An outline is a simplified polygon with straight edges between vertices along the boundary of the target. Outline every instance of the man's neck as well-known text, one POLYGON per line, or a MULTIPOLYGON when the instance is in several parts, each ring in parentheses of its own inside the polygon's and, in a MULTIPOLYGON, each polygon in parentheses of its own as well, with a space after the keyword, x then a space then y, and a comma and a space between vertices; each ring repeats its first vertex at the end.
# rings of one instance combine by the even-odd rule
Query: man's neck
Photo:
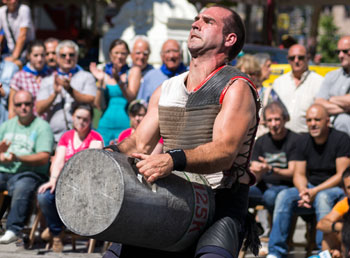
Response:
POLYGON ((20 125, 27 126, 31 124, 35 118, 35 116, 33 115, 30 117, 26 118, 22 118, 18 117, 18 122, 20 125))
POLYGON ((279 141, 285 138, 287 134, 287 132, 288 132, 286 128, 284 128, 284 129, 280 134, 272 135, 271 135, 273 140, 278 141, 279 141))
POLYGON ((186 86, 188 90, 188 91, 192 91, 204 80, 214 71, 221 66, 225 64, 225 59, 220 55, 219 57, 219 54, 216 58, 212 56, 211 58, 205 57, 200 57, 192 58, 191 61, 190 65, 189 74, 187 78, 186 86))
POLYGON ((314 140, 317 145, 322 145, 327 141, 329 134, 329 128, 328 130, 325 134, 324 132, 324 135, 321 135, 317 137, 313 137, 314 140))

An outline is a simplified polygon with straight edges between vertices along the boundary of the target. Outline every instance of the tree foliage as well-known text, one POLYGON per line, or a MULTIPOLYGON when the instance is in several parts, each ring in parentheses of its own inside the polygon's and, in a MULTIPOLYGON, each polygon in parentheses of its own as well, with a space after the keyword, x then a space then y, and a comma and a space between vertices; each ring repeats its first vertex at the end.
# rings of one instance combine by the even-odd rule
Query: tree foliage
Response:
POLYGON ((338 58, 335 52, 335 51, 337 47, 337 41, 339 37, 337 34, 338 27, 334 24, 333 17, 332 15, 322 15, 320 19, 320 29, 322 34, 321 35, 319 39, 318 48, 318 52, 321 53, 322 57, 322 62, 327 63, 334 63, 338 62, 338 58))

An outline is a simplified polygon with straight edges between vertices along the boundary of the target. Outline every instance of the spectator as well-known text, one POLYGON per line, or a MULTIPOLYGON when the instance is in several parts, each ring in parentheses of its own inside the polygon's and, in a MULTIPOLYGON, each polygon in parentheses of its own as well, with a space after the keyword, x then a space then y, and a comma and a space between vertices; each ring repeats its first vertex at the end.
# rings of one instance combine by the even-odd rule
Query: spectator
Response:
POLYGON ((48 164, 53 142, 53 136, 50 128, 47 122, 35 116, 33 112, 33 99, 30 93, 25 91, 20 90, 13 96, 16 116, 13 118, 3 123, 0 127, 0 191, 8 190, 11 199, 11 208, 7 218, 6 228, 6 232, 0 239, 0 244, 7 244, 16 241, 18 233, 23 229, 26 219, 30 215, 29 213, 35 191, 40 184, 46 180, 48 169, 48 164))
POLYGON ((288 119, 288 114, 283 106, 278 102, 272 102, 265 107, 263 111, 263 116, 270 133, 265 134, 258 139, 254 145, 250 170, 255 173, 257 180, 261 182, 256 186, 250 187, 250 198, 253 194, 254 197, 262 198, 263 204, 272 215, 275 204, 275 200, 279 192, 292 186, 293 186, 292 179, 295 166, 296 144, 298 137, 298 135, 284 127, 288 119))
POLYGON ((129 68, 126 63, 126 60, 129 53, 129 49, 127 43, 121 39, 116 39, 110 44, 109 52, 111 63, 106 65, 105 72, 96 68, 96 63, 91 63, 90 68, 91 73, 94 75, 98 82, 96 97, 94 102, 96 107, 104 111, 98 126, 98 131, 103 137, 105 145, 108 145, 110 141, 116 139, 120 133, 120 132, 129 127, 129 120, 126 109, 127 109, 128 101, 132 101, 135 97, 139 88, 141 77, 141 70, 139 67, 135 67, 128 73, 129 68))
POLYGON ((332 122, 335 128, 346 133, 350 135, 350 65, 350 36, 344 36, 338 41, 337 48, 338 57, 340 61, 342 67, 334 71, 329 72, 326 76, 321 88, 316 97, 316 102, 323 105, 327 110, 332 117, 332 122))
POLYGON ((288 58, 292 71, 285 74, 276 79, 273 84, 273 88, 286 108, 290 116, 290 121, 286 123, 286 127, 291 130, 298 133, 307 133, 307 128, 305 118, 307 110, 315 100, 315 96, 318 91, 323 80, 323 77, 308 69, 308 64, 306 48, 304 46, 296 44, 290 47, 288 54, 288 58))
POLYGON ((159 69, 153 69, 146 74, 142 83, 140 89, 138 93, 137 99, 143 99, 148 103, 151 96, 157 87, 161 85, 165 80, 182 73, 187 71, 187 67, 182 63, 182 52, 179 44, 176 40, 170 39, 163 44, 162 49, 160 53, 163 64, 159 69))
POLYGON ((46 53, 46 62, 47 66, 52 70, 50 71, 55 71, 57 68, 57 64, 56 47, 58 46, 59 42, 59 40, 55 38, 49 38, 44 41, 44 42, 46 53))
POLYGON ((59 43, 56 49, 57 60, 58 66, 58 70, 49 76, 44 78, 41 83, 40 89, 38 93, 36 106, 38 114, 42 115, 47 111, 47 118, 54 133, 55 143, 57 143, 63 133, 72 128, 72 122, 71 107, 72 103, 77 102, 92 104, 95 98, 96 92, 96 85, 94 77, 88 72, 82 70, 76 67, 79 49, 77 45, 72 41, 66 40, 59 43))
POLYGON ((8 61, 15 62, 20 68, 25 62, 26 54, 25 52, 26 44, 30 41, 34 40, 35 36, 35 32, 33 23, 31 17, 31 13, 30 8, 26 5, 20 3, 20 0, 3 0, 4 6, 0 7, 0 29, 3 29, 6 40, 11 55, 4 59, 8 61))
MULTIPOLYGON (((136 129, 146 114, 147 110, 146 104, 144 100, 134 100, 129 104, 128 108, 128 112, 130 120, 130 123, 131 127, 121 132, 117 140, 117 142, 113 142, 111 143, 115 144, 119 143, 126 138, 130 137, 130 136, 136 129)), ((152 154, 158 154, 163 152, 163 140, 162 137, 152 152, 152 154)))
POLYGON ((332 257, 341 257, 341 232, 343 228, 343 223, 342 219, 345 214, 350 212, 349 211, 350 184, 350 167, 348 167, 342 175, 342 185, 346 198, 340 201, 333 207, 332 211, 325 216, 319 221, 317 225, 317 229, 321 230, 323 233, 322 250, 330 250, 332 257))
POLYGON ((47 223, 48 227, 43 232, 41 236, 45 241, 52 241, 52 248, 54 252, 62 252, 63 248, 63 224, 58 215, 55 200, 55 189, 58 178, 65 163, 76 153, 85 149, 92 148, 102 149, 103 145, 103 141, 102 136, 95 131, 90 129, 93 116, 93 109, 91 105, 76 103, 73 109, 73 128, 75 129, 70 130, 63 134, 58 144, 53 162, 51 166, 51 173, 50 180, 38 188, 38 201, 47 223))
MULTIPOLYGON (((275 91, 271 88, 266 88, 262 86, 262 70, 257 59, 253 56, 249 54, 246 54, 239 59, 236 66, 238 69, 247 74, 248 74, 254 84, 255 84, 263 107, 270 103, 274 101, 280 101, 275 91)), ((256 135, 256 139, 269 131, 265 126, 265 121, 261 118, 259 125, 256 135)))
POLYGON ((261 74, 260 81, 263 82, 268 79, 271 73, 271 67, 272 63, 270 55, 267 53, 258 53, 253 55, 254 57, 258 62, 261 68, 261 74))
MULTIPOLYGON (((44 77, 48 76, 50 72, 45 63, 45 49, 44 44, 40 41, 33 41, 28 44, 27 51, 27 55, 28 63, 24 66, 22 70, 16 73, 13 77, 10 84, 11 90, 10 88, 9 105, 9 118, 15 117, 14 106, 12 101, 14 93, 20 90, 24 90, 30 92, 33 98, 35 104, 36 97, 39 90, 41 81, 44 77)), ((35 113, 35 107, 34 111, 35 113)))
POLYGON ((8 119, 8 100, 10 89, 10 82, 15 73, 18 71, 18 68, 14 63, 6 61, 1 58, 1 46, 0 48, 0 86, 2 83, 2 87, 0 87, 0 125, 5 121, 8 119))
POLYGON ((153 69, 152 65, 148 64, 148 59, 151 51, 150 50, 150 46, 147 37, 141 35, 137 35, 134 39, 133 47, 131 53, 132 64, 132 68, 130 70, 131 73, 135 66, 140 68, 142 73, 142 77, 143 77, 147 74, 146 73, 153 69))
MULTIPOLYGON (((293 182, 295 187, 286 189, 279 193, 275 202, 275 207, 273 217, 273 223, 269 241, 269 258, 286 256, 288 251, 287 240, 293 213, 297 212, 303 214, 315 212, 317 221, 323 218, 332 208, 336 201, 343 197, 343 191, 337 186, 340 182, 342 173, 350 163, 350 138, 344 133, 329 127, 329 117, 327 112, 323 106, 318 104, 314 104, 307 110, 306 119, 309 133, 301 136, 297 142, 296 161, 293 182)), ((317 231, 316 236, 316 242, 319 249, 321 249, 322 232, 317 231)))

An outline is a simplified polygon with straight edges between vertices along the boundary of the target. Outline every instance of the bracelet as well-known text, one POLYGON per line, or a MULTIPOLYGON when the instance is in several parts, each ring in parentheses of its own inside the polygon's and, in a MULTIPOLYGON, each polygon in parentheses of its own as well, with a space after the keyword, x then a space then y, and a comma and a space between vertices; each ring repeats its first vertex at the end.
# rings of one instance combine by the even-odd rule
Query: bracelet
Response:
POLYGON ((180 149, 174 149, 166 151, 171 157, 173 161, 173 169, 179 171, 181 171, 185 170, 185 169, 187 162, 186 156, 184 150, 180 149))
POLYGON ((336 222, 333 222, 331 228, 333 233, 334 232, 340 232, 335 229, 335 226, 338 221, 334 221, 336 222))
POLYGON ((112 145, 105 146, 103 149, 105 150, 106 149, 112 149, 114 153, 115 152, 121 153, 120 152, 120 150, 117 145, 112 144, 112 145))

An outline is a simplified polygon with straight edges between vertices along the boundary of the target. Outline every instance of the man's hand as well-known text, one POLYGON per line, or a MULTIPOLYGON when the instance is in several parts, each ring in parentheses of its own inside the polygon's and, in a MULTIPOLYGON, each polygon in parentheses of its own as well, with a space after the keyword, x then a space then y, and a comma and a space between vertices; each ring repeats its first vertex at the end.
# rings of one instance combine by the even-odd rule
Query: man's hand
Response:
POLYGON ((8 154, 2 153, 0 153, 0 162, 3 163, 11 163, 16 161, 17 159, 16 155, 12 153, 8 154))
POLYGON ((259 161, 254 161, 251 163, 250 170, 255 173, 265 174, 271 170, 272 170, 272 166, 268 164, 266 160, 263 157, 259 156, 259 161))
POLYGON ((12 143, 8 141, 4 139, 4 141, 3 139, 0 143, 0 153, 6 152, 10 146, 11 144, 12 143))
POLYGON ((147 181, 147 182, 152 183, 158 179, 170 175, 173 169, 173 161, 170 155, 169 154, 147 155, 139 153, 134 153, 133 152, 132 157, 137 158, 141 160, 135 165, 138 169, 140 174, 142 174, 147 181))
POLYGON ((54 86, 53 84, 54 91, 56 94, 60 94, 62 87, 63 86, 59 83, 61 82, 59 78, 59 75, 56 73, 55 72, 54 79, 54 86))
POLYGON ((304 190, 300 192, 299 197, 300 195, 300 200, 298 201, 298 205, 299 207, 312 208, 312 203, 314 200, 317 193, 317 192, 312 189, 314 188, 309 188, 311 189, 304 189, 304 190))
POLYGON ((72 87, 71 89, 70 83, 72 75, 73 74, 71 74, 70 73, 68 78, 61 76, 56 76, 55 79, 55 84, 56 82, 58 86, 59 85, 63 87, 66 91, 70 93, 72 92, 72 87))

